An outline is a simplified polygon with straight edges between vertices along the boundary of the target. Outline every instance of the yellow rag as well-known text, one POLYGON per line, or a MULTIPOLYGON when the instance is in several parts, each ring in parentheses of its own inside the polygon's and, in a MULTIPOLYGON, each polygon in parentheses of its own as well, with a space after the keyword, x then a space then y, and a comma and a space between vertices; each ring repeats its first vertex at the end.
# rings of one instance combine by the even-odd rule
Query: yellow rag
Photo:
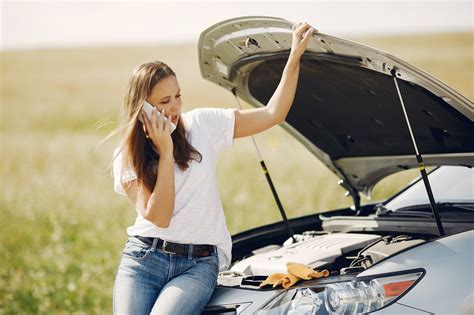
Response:
POLYGON ((328 270, 317 271, 313 270, 310 266, 298 263, 292 262, 287 263, 288 274, 279 273, 275 273, 268 276, 267 279, 260 284, 259 287, 262 287, 266 285, 273 285, 273 288, 281 284, 285 289, 290 287, 302 279, 307 280, 317 278, 326 277, 330 275, 328 270))

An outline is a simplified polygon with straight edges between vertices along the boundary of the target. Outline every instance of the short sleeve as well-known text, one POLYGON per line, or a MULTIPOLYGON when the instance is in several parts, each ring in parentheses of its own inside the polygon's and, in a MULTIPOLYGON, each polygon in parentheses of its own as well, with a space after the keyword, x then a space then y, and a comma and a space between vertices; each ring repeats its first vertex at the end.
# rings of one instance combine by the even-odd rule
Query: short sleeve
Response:
POLYGON ((122 183, 134 180, 137 178, 136 174, 133 169, 124 167, 123 164, 123 153, 118 147, 114 152, 113 170, 114 180, 114 191, 119 194, 126 195, 126 194, 122 187, 122 183))
POLYGON ((204 108, 200 110, 199 117, 199 121, 201 125, 206 128, 209 136, 210 136, 210 140, 215 151, 217 152, 232 146, 233 142, 234 131, 235 121, 235 110, 237 109, 231 108, 227 109, 219 108, 204 108))

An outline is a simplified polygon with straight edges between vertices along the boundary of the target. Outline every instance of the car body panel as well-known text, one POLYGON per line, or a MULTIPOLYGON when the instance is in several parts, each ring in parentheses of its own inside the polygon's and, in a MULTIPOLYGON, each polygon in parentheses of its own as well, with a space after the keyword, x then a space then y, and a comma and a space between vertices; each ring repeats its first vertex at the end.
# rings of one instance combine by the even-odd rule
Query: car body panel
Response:
POLYGON ((407 315, 418 315, 429 314, 433 314, 433 313, 426 311, 407 306, 399 303, 395 303, 390 306, 390 307, 379 310, 380 311, 373 312, 370 314, 385 315, 398 315, 402 314, 407 315))
POLYGON ((235 308, 237 313, 252 314, 260 308, 264 303, 273 298, 280 292, 278 291, 266 291, 250 290, 237 288, 217 287, 214 292, 213 296, 208 304, 207 309, 212 309, 212 306, 223 306, 235 308))
MULTIPOLYGON (((368 196, 374 185, 387 175, 406 169, 417 167, 413 146, 390 71, 395 68, 398 81, 420 151, 424 155, 425 165, 474 165, 474 106, 469 100, 421 70, 395 57, 375 49, 345 40, 320 33, 314 33, 301 60, 300 77, 294 103, 283 127, 298 139, 320 160, 341 179, 342 186, 350 191, 352 195, 362 192, 368 196)), ((234 92, 241 98, 255 107, 265 106, 279 82, 291 45, 292 23, 283 19, 267 17, 242 17, 221 22, 203 31, 198 44, 201 73, 204 78, 234 92)))
MULTIPOLYGON (((391 257, 375 265, 359 274, 358 277, 371 276, 379 274, 422 268, 426 270, 425 276, 406 294, 397 301, 402 304, 434 313, 444 314, 459 313, 465 306, 465 297, 474 291, 473 281, 474 277, 474 269, 472 264, 474 260, 474 230, 468 231, 437 239, 418 246, 391 257), (444 294, 449 295, 449 303, 443 298, 444 294), (459 309, 451 309, 452 305, 458 305, 459 309), (440 297, 435 299, 432 297, 440 297)), ((384 314, 381 309, 380 314, 384 314)))

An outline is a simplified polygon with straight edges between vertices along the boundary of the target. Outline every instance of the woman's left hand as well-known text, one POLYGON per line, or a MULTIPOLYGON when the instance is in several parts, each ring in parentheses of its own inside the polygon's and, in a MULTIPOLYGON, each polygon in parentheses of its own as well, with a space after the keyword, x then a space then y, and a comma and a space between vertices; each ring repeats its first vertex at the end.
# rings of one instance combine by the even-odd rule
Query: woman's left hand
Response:
POLYGON ((314 31, 318 31, 306 23, 298 23, 292 26, 293 32, 292 39, 292 43, 290 55, 294 56, 296 58, 300 58, 305 51, 309 40, 311 38, 314 31))

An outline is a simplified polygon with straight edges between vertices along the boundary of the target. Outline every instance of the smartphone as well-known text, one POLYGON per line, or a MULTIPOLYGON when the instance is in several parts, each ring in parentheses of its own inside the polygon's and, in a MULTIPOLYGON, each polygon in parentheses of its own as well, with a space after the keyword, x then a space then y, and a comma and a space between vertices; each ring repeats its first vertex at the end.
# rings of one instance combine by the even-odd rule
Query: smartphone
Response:
MULTIPOLYGON (((142 106, 142 110, 147 114, 148 118, 149 119, 151 120, 154 107, 146 101, 145 100, 142 106)), ((174 125, 171 121, 170 123, 170 134, 176 129, 176 125, 174 125)), ((138 117, 138 118, 144 125, 144 121, 142 119, 141 113, 138 117)), ((158 113, 158 117, 159 116, 163 115, 158 111, 155 111, 158 113)), ((165 116, 165 120, 169 120, 166 118, 165 116)))

